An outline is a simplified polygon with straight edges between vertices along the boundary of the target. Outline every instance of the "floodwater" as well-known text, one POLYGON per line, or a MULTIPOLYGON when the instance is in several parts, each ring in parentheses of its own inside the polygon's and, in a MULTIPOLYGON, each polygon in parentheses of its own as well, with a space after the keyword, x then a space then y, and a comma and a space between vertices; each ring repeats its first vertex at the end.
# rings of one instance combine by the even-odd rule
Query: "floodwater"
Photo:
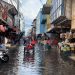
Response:
POLYGON ((17 50, 11 50, 9 53, 10 59, 8 63, 1 63, 0 66, 0 75, 75 75, 75 62, 74 62, 70 60, 66 60, 62 59, 57 50, 55 49, 57 48, 55 48, 50 51, 44 51, 42 47, 38 47, 38 45, 36 45, 35 50, 33 54, 24 54, 24 46, 20 46, 17 50))

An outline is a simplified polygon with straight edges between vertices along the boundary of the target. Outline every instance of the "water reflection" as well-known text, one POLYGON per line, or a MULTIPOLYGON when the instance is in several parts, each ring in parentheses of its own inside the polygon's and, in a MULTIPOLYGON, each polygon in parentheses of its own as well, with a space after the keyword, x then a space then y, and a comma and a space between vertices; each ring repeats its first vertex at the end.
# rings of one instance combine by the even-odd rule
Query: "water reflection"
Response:
POLYGON ((28 63, 34 62, 34 51, 31 52, 33 53, 27 52, 25 52, 24 55, 23 62, 28 63))
POLYGON ((21 63, 19 63, 18 69, 19 67, 18 75, 42 75, 41 72, 42 74, 42 70, 40 69, 42 69, 39 64, 41 63, 41 60, 39 56, 40 56, 39 52, 33 51, 35 53, 28 53, 30 52, 24 53, 24 49, 22 48, 21 47, 21 51, 19 56, 23 56, 23 61, 21 60, 22 58, 18 58, 20 59, 19 62, 21 61, 21 63), (39 54, 39 55, 38 56, 38 54, 39 54))
POLYGON ((0 75, 75 75, 75 62, 71 62, 70 60, 66 60, 66 61, 59 56, 58 51, 55 50, 57 49, 52 50, 51 53, 47 52, 45 52, 41 49, 37 47, 37 49, 35 46, 35 50, 34 53, 30 54, 31 53, 24 54, 24 46, 20 46, 18 50, 11 52, 10 53, 10 58, 11 58, 9 62, 8 63, 4 63, 0 65, 0 75))

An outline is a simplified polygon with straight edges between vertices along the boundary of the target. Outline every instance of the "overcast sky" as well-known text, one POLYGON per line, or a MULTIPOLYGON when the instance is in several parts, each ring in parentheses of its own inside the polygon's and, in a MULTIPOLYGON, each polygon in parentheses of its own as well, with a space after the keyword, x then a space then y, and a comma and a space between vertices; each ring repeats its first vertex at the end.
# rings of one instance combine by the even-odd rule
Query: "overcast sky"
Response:
POLYGON ((42 9, 42 3, 45 4, 46 2, 46 0, 41 0, 42 2, 41 4, 40 0, 21 0, 21 7, 20 11, 23 13, 25 20, 26 30, 25 28, 26 32, 30 27, 29 27, 32 23, 33 19, 35 19, 40 9, 41 7, 42 9))

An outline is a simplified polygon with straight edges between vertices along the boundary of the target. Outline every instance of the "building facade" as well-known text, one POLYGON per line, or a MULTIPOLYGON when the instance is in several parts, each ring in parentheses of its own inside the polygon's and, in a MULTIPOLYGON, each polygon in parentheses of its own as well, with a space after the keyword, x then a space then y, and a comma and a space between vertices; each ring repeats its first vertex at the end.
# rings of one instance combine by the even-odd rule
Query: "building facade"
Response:
POLYGON ((63 35, 65 39, 75 39, 75 0, 52 0, 51 11, 51 15, 50 13, 51 19, 51 24, 55 27, 52 29, 55 29, 59 34, 60 32, 60 36, 62 39, 63 35), (62 35, 62 36, 61 37, 61 35, 62 35))
POLYGON ((44 13, 43 15, 41 11, 41 28, 40 29, 41 33, 45 33, 46 31, 46 15, 44 13))
POLYGON ((50 29, 50 25, 51 27, 50 22, 50 10, 51 0, 47 0, 47 3, 43 5, 43 9, 42 7, 41 9, 38 15, 37 14, 36 25, 36 34, 38 32, 38 34, 42 34, 48 32, 50 29), (39 31, 37 31, 37 30, 38 30, 39 31))
POLYGON ((72 6, 71 7, 72 3, 72 0, 52 0, 51 11, 51 16, 50 14, 51 18, 51 23, 55 26, 56 30, 60 30, 60 32, 64 31, 62 32, 70 31, 71 25, 71 14, 72 14, 71 10, 72 6))
MULTIPOLYGON (((0 0, 0 35, 2 38, 5 39, 5 37, 9 39, 13 39, 14 40, 16 38, 18 32, 20 32, 19 25, 18 25, 19 23, 18 24, 17 23, 15 24, 16 20, 15 18, 18 15, 18 10, 16 9, 16 5, 17 3, 15 2, 14 4, 15 4, 15 6, 13 4, 9 3, 9 0, 6 1, 6 0, 0 0), (18 25, 18 27, 16 27, 16 24, 18 25), (16 4, 15 3, 16 3, 16 4)), ((17 18, 18 20, 19 18, 17 18)))
POLYGON ((11 8, 10 13, 14 12, 15 13, 14 20, 15 18, 14 22, 14 26, 18 28, 19 30, 20 26, 20 22, 18 21, 20 21, 20 17, 19 6, 19 0, 2 0, 5 2, 13 6, 13 8, 11 8), (17 13, 17 14, 16 15, 16 13, 17 13))
POLYGON ((36 18, 36 35, 41 34, 41 30, 40 32, 41 28, 41 18, 40 20, 41 16, 41 8, 36 18))
MULTIPOLYGON (((47 20, 46 23, 46 30, 47 28, 46 32, 49 32, 51 29, 51 23, 50 12, 47 14, 46 15, 47 20)), ((52 10, 51 9, 50 7, 51 7, 52 0, 47 0, 46 5, 49 9, 48 11, 52 10)))

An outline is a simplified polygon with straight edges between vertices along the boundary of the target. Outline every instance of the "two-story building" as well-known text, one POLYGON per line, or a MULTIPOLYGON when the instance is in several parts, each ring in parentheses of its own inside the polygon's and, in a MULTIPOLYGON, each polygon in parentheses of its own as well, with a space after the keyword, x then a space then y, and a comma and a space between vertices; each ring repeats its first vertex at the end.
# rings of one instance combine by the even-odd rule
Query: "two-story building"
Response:
MULTIPOLYGON (((8 0, 6 1, 6 0, 0 0, 0 36, 2 40, 5 42, 5 40, 7 40, 7 39, 5 39, 5 37, 9 39, 14 39, 17 35, 16 35, 20 30, 19 30, 19 23, 16 23, 17 20, 20 19, 18 18, 16 19, 16 17, 18 15, 18 10, 16 9, 17 7, 16 7, 18 5, 17 2, 15 2, 13 3, 13 1, 12 0, 10 1, 10 0, 8 0), (14 6, 13 4, 15 4, 14 6), (13 4, 12 3, 13 3, 13 4)), ((19 21, 18 22, 19 22, 19 21)))
POLYGON ((51 22, 54 26, 57 31, 63 32, 70 31, 71 25, 71 13, 72 15, 71 9, 72 5, 71 7, 72 3, 71 5, 72 1, 73 0, 52 0, 51 13, 51 22))

